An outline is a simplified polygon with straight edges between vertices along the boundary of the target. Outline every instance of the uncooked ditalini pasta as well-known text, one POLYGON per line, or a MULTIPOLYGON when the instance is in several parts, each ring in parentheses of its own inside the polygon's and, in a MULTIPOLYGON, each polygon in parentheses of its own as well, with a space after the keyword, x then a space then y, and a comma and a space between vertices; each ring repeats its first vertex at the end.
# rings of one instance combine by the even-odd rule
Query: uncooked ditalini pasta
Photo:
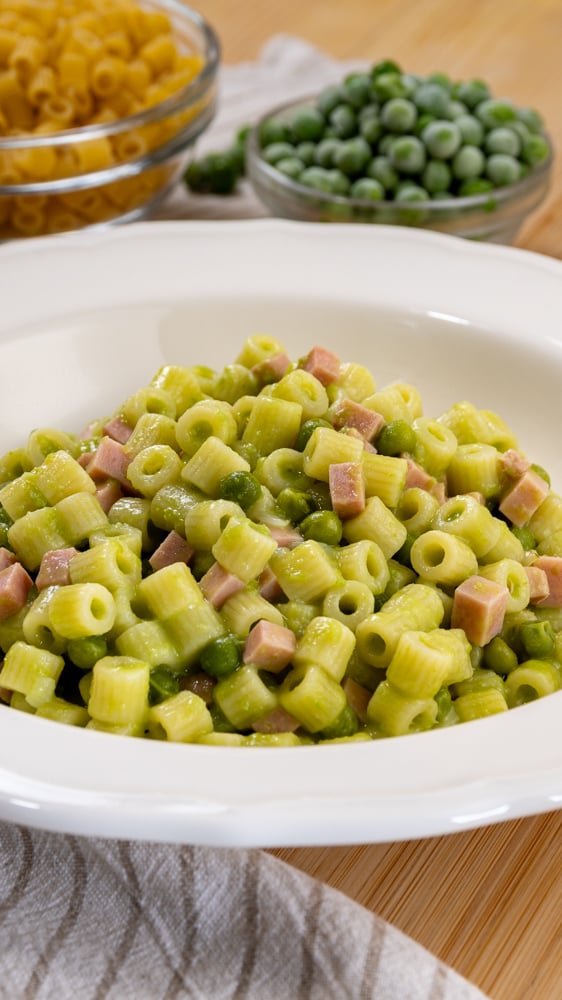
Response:
MULTIPOLYGON (((462 401, 439 415, 425 416, 420 390, 403 382, 377 387, 375 375, 357 360, 343 362, 334 352, 315 345, 293 361, 274 337, 251 336, 223 370, 169 364, 80 435, 45 426, 0 459, 0 698, 11 708, 70 725, 148 739, 227 746, 298 746, 401 736, 491 716, 558 691, 562 685, 562 498, 553 492, 547 473, 522 453, 512 432, 497 415, 462 401)), ((96 87, 107 90, 127 73, 142 84, 140 67, 128 62, 127 37, 115 27, 112 53, 100 64, 96 87)), ((39 49, 31 43, 16 50, 38 89, 49 92, 50 76, 41 71, 39 49)), ((171 48, 154 40, 143 54, 153 68, 168 65, 171 48)), ((65 60, 65 73, 80 73, 79 60, 65 60)))

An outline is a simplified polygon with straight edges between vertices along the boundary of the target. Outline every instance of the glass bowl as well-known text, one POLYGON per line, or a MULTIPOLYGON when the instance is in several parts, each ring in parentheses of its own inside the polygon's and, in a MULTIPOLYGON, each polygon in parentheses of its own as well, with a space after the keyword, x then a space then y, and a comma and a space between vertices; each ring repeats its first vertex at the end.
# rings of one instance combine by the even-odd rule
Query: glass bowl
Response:
POLYGON ((298 109, 314 106, 314 98, 309 98, 281 106, 267 113, 255 126, 248 137, 246 159, 247 174, 258 197, 274 216, 300 221, 374 224, 412 226, 472 239, 504 244, 512 243, 527 216, 537 208, 548 192, 553 158, 552 145, 548 158, 534 168, 521 181, 483 193, 468 196, 402 203, 392 200, 366 200, 323 192, 299 183, 277 169, 263 158, 260 143, 260 131, 264 122, 272 118, 288 122, 298 109))
MULTIPOLYGON (((141 78, 137 95, 120 87, 93 123, 84 110, 85 125, 64 128, 65 98, 54 97, 51 118, 60 113, 58 126, 0 136, 0 240, 55 233, 118 222, 129 222, 146 216, 167 193, 185 170, 194 140, 209 126, 215 112, 216 80, 221 50, 216 33, 201 15, 177 0, 139 0, 137 6, 157 18, 159 14, 168 18, 175 47, 189 67, 180 73, 152 68, 153 91, 149 97, 141 78)), ((73 88, 73 100, 87 100, 87 91, 73 88)), ((107 39, 103 47, 112 54, 107 39)))

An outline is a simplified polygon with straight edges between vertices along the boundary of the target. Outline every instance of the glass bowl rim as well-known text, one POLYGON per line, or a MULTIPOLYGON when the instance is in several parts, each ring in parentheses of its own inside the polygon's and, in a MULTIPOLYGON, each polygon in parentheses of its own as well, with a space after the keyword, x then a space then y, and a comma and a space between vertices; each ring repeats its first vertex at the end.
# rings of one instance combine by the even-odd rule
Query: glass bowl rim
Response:
POLYGON ((221 47, 219 38, 215 30, 203 15, 178 0, 149 0, 153 6, 163 7, 199 30, 204 41, 204 50, 205 62, 201 70, 193 80, 185 86, 156 105, 111 122, 82 126, 40 135, 24 135, 0 137, 0 152, 70 144, 90 141, 100 137, 116 135, 170 116, 204 94, 212 83, 217 73, 220 61, 221 47))
MULTIPOLYGON (((299 183, 267 162, 261 154, 259 135, 261 127, 266 120, 280 116, 294 108, 307 106, 314 102, 318 94, 291 100, 277 106, 262 115, 252 128, 247 141, 247 157, 250 164, 254 162, 258 170, 286 194, 291 194, 308 201, 313 201, 318 208, 327 208, 331 205, 352 207, 360 211, 368 209, 373 213, 417 208, 435 215, 454 211, 462 215, 473 209, 484 209, 492 197, 498 206, 509 202, 514 198, 535 189, 539 181, 547 179, 553 164, 554 148, 549 133, 541 132, 550 147, 548 157, 530 170, 526 176, 515 182, 471 195, 414 201, 410 202, 385 199, 363 199, 322 191, 299 183)), ((255 184, 254 176, 251 183, 255 184)))

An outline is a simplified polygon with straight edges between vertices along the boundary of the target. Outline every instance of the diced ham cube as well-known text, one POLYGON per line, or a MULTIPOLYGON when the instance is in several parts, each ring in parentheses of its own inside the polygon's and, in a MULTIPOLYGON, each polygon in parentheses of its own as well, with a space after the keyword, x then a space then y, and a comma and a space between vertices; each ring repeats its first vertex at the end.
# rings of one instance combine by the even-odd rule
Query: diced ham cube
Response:
POLYGON ((96 452, 82 452, 77 459, 78 464, 83 468, 87 470, 96 452))
POLYGON ((473 575, 461 583, 455 590, 451 618, 451 628, 461 628, 472 645, 484 646, 502 630, 509 591, 507 587, 477 575, 473 575))
POLYGON ((101 485, 96 491, 96 496, 103 511, 107 514, 115 502, 123 496, 123 492, 119 484, 114 480, 108 480, 105 484, 101 485))
POLYGON ((214 563, 199 581, 200 588, 204 596, 215 608, 220 609, 227 599, 240 590, 244 588, 245 584, 239 578, 225 570, 219 563, 214 563))
POLYGON ((104 481, 108 479, 114 479, 130 491, 132 488, 126 474, 131 457, 122 444, 107 437, 103 437, 90 462, 86 467, 88 473, 94 481, 104 481))
POLYGON ((103 429, 103 433, 112 439, 125 445, 132 433, 132 427, 122 418, 118 416, 113 418, 104 425, 103 429))
POLYGON ((379 432, 385 422, 384 417, 379 413, 349 399, 344 399, 333 405, 332 412, 332 421, 335 429, 352 428, 358 431, 365 441, 370 442, 379 432))
POLYGON ((529 581, 530 593, 530 603, 535 604, 541 602, 549 596, 550 591, 548 577, 545 571, 535 564, 523 567, 529 581))
POLYGON ((298 530, 290 525, 285 526, 281 525, 275 525, 269 527, 270 534, 280 548, 293 548, 300 544, 304 541, 303 537, 298 530))
POLYGON ((305 359, 304 364, 304 369, 314 376, 325 386, 327 386, 336 381, 339 376, 341 363, 340 358, 334 353, 322 347, 314 346, 305 359))
POLYGON ((15 554, 8 549, 4 547, 0 547, 0 571, 1 571, 17 562, 15 554))
POLYGON ((291 715, 280 706, 275 708, 259 719, 252 723, 252 728, 255 732, 269 734, 289 732, 293 732, 299 728, 300 723, 291 715))
POLYGON ((263 383, 269 384, 280 380, 287 371, 291 363, 289 357, 284 353, 278 353, 267 358, 253 365, 251 370, 263 383))
POLYGON ((373 693, 350 677, 346 677, 342 683, 342 687, 346 696, 348 705, 354 710, 360 722, 365 722, 367 717, 367 705, 373 693))
POLYGON ((275 673, 284 669, 292 659, 296 648, 296 637, 290 629, 284 626, 264 620, 260 620, 249 633, 244 646, 243 662, 275 673))
POLYGON ((441 482, 437 482, 430 490, 431 495, 435 497, 440 505, 444 504, 447 499, 446 483, 441 482))
POLYGON ((62 549, 50 550, 43 555, 38 573, 35 582, 38 590, 42 590, 50 586, 64 586, 71 583, 69 568, 72 559, 78 554, 78 550, 73 547, 67 547, 62 549))
POLYGON ((172 564, 181 562, 187 564, 193 556, 195 550, 189 544, 178 532, 172 529, 166 537, 152 554, 149 559, 149 563, 154 570, 158 570, 164 567, 172 564))
POLYGON ((516 479, 523 475, 529 468, 531 464, 528 458, 515 449, 509 449, 500 455, 499 462, 500 467, 507 476, 516 479))
POLYGON ((478 491, 470 491, 467 495, 473 497, 480 505, 484 506, 486 502, 484 495, 478 491))
POLYGON ((541 607, 562 607, 562 557, 541 555, 532 564, 532 568, 536 568, 542 570, 546 574, 549 591, 547 596, 541 600, 534 602, 541 607))
POLYGON ((330 496, 334 512, 342 519, 350 518, 359 515, 365 508, 365 487, 361 462, 344 462, 342 463, 334 463, 329 466, 329 484, 330 496))
POLYGON ((405 458, 407 462, 407 471, 405 484, 405 488, 412 488, 417 487, 429 492, 436 485, 436 479, 428 474, 425 469, 404 453, 401 457, 405 458))
POLYGON ((0 620, 4 620, 14 614, 25 606, 29 592, 33 585, 33 581, 22 565, 16 561, 13 565, 8 566, 0 572, 0 620))
POLYGON ((284 594, 277 578, 269 566, 266 566, 258 578, 259 588, 259 593, 267 600, 271 602, 276 602, 283 599, 284 594))
POLYGON ((517 527, 525 526, 549 492, 549 487, 545 480, 532 469, 529 469, 518 478, 513 486, 505 495, 499 505, 499 510, 517 527))

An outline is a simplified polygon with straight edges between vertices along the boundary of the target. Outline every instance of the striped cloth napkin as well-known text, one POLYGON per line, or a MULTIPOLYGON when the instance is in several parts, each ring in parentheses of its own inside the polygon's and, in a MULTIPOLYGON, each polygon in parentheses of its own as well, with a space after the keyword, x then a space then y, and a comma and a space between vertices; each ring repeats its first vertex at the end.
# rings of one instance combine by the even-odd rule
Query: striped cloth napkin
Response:
POLYGON ((259 850, 192 847, 72 837, 0 824, 0 997, 4 1000, 201 1000, 475 1000, 484 995, 407 936, 336 891, 259 850))
MULTIPOLYGON (((407 936, 342 895, 263 852, 81 838, 0 824, 0 1000, 211 1000, 472 1000, 482 1000, 483 994, 407 936)), ((314 92, 323 85, 338 80, 353 65, 338 63, 299 39, 278 35, 267 44, 257 62, 223 68, 220 79, 220 107, 213 125, 198 143, 197 154, 228 147, 236 130, 284 100, 314 92)), ((249 218, 267 215, 246 182, 237 195, 227 198, 190 196, 180 184, 159 211, 158 218, 249 218)))

